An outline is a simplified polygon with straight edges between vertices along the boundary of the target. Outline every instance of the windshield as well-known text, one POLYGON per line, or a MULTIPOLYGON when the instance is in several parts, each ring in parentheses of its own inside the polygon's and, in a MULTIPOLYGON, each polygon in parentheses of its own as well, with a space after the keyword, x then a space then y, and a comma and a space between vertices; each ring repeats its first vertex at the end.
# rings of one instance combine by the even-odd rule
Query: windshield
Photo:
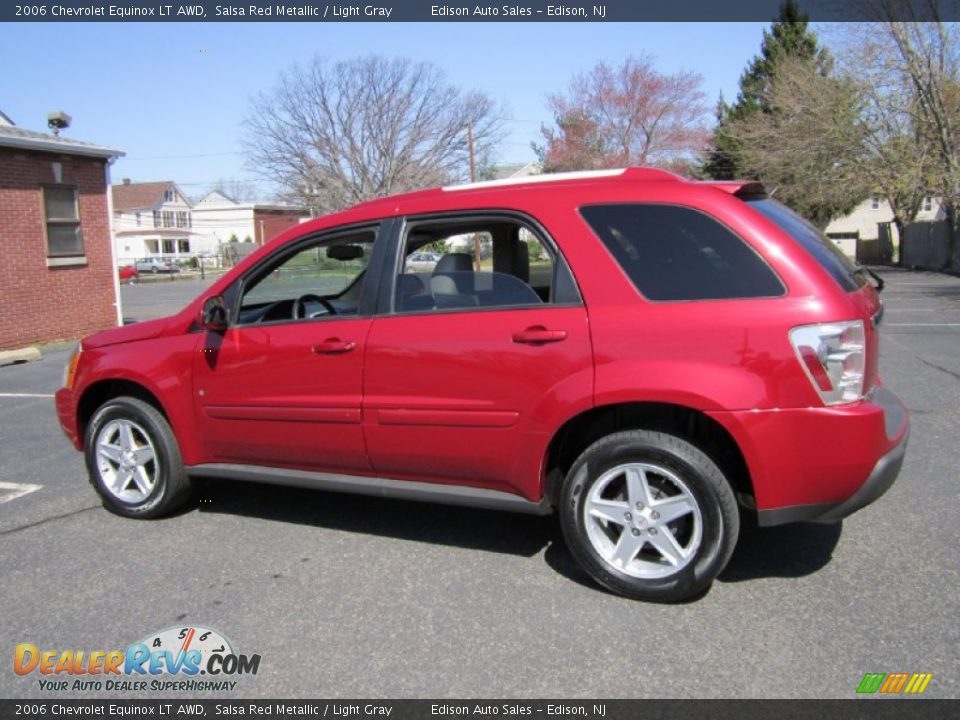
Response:
POLYGON ((866 274, 847 256, 817 228, 799 215, 778 201, 768 198, 747 201, 748 205, 772 221, 804 247, 837 282, 846 292, 856 290, 869 283, 866 274))

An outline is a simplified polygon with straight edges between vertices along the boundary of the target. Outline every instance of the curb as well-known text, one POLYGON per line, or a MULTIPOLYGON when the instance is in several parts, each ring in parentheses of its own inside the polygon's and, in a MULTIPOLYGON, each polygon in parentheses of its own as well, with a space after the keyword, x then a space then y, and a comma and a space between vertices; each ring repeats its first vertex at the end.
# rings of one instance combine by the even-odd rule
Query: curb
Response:
POLYGON ((202 279, 209 280, 219 279, 224 273, 219 273, 215 274, 208 272, 205 278, 201 278, 200 273, 184 272, 186 273, 159 274, 155 276, 143 274, 136 282, 125 281, 120 284, 123 286, 149 285, 161 283, 198 281, 202 279))
POLYGON ((36 346, 12 350, 0 351, 0 367, 15 364, 39 360, 42 358, 40 350, 36 346))

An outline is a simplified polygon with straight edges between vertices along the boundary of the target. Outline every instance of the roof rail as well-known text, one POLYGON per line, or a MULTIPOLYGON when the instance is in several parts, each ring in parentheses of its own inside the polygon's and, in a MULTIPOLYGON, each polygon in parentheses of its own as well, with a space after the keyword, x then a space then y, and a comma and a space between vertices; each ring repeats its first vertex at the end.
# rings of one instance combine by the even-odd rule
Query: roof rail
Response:
POLYGON ((682 177, 673 173, 655 168, 641 167, 624 168, 588 171, 581 171, 543 174, 447 186, 441 187, 444 192, 491 188, 507 186, 571 181, 620 177, 627 180, 668 180, 683 181, 682 177))

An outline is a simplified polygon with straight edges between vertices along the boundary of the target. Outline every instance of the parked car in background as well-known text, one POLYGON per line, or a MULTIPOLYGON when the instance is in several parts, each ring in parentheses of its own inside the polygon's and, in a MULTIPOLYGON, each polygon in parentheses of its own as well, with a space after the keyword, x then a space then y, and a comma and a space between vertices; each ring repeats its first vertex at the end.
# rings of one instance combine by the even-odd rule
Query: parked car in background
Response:
POLYGON ((135 282, 139 276, 139 272, 135 266, 122 266, 118 268, 118 277, 121 282, 135 282))
POLYGON ((193 477, 248 480, 541 514, 556 512, 571 554, 597 583, 629 597, 661 601, 686 599, 703 591, 731 559, 743 515, 766 526, 801 521, 835 522, 876 500, 894 483, 905 455, 909 426, 906 410, 878 376, 881 282, 847 258, 819 231, 752 182, 692 182, 658 169, 633 169, 534 177, 436 189, 371 202, 291 228, 244 260, 176 315, 106 331, 86 338, 71 358, 56 403, 62 430, 85 456, 90 480, 109 510, 126 517, 155 518, 184 504, 193 477), (455 238, 475 234, 490 238, 491 263, 478 271, 469 252, 445 252, 430 272, 409 273, 406 261, 425 247, 456 247, 455 238), (530 257, 548 269, 532 275, 530 257))
POLYGON ((412 252, 406 259, 405 266, 408 271, 418 272, 421 271, 432 271, 441 257, 440 253, 428 251, 412 252))
POLYGON ((180 272, 180 267, 175 262, 159 258, 145 258, 136 260, 135 269, 140 272, 148 272, 153 274, 164 273, 175 273, 180 272))

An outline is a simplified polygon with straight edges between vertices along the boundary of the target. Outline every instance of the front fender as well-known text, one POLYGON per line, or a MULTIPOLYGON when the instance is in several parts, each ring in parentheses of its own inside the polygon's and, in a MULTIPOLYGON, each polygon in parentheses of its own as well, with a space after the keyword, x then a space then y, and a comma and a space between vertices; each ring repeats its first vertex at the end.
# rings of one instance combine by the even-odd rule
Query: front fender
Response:
POLYGON ((184 463, 192 464, 203 461, 203 452, 197 436, 192 394, 192 364, 200 334, 185 334, 168 337, 158 337, 137 342, 87 350, 83 354, 83 361, 78 370, 73 393, 77 409, 81 408, 84 399, 102 383, 113 381, 132 383, 141 387, 155 398, 177 437, 184 463))

